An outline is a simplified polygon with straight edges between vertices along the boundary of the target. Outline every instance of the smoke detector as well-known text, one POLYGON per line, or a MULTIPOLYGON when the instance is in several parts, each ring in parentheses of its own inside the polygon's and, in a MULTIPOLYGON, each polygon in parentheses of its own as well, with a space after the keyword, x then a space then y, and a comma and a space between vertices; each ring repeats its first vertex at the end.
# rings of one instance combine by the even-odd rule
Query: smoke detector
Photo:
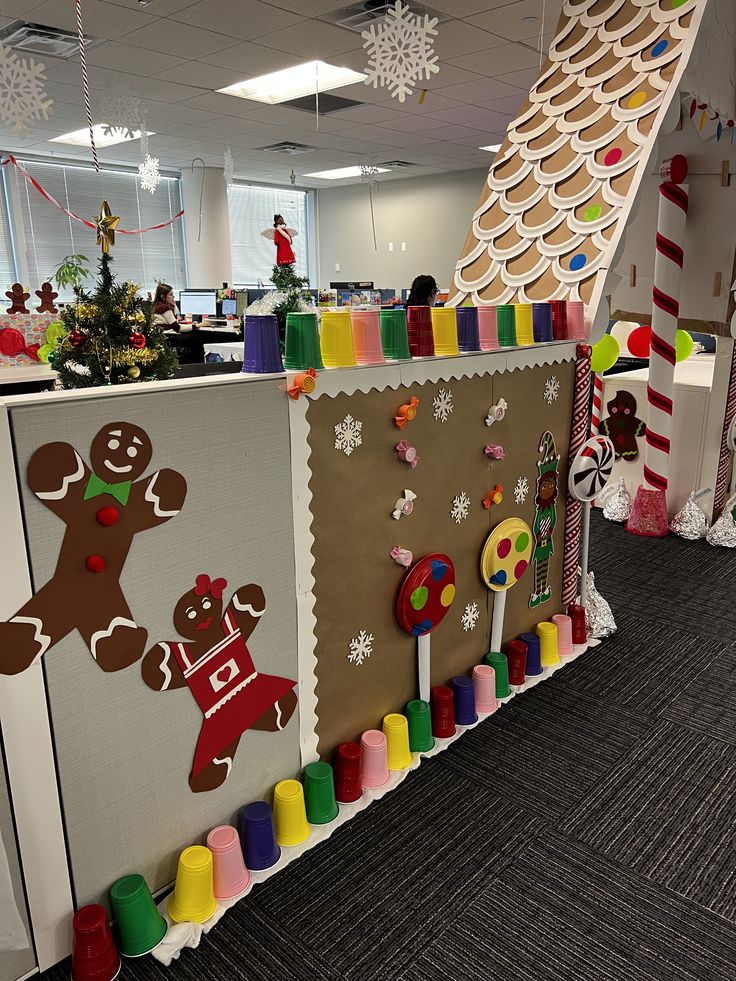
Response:
POLYGON ((256 149, 266 152, 276 153, 291 156, 313 152, 318 148, 311 146, 289 141, 282 141, 277 143, 257 148, 256 149))
MULTIPOLYGON (((79 54, 79 41, 76 33, 33 23, 16 20, 0 31, 0 39, 8 46, 21 53, 49 58, 71 59, 79 54)), ((86 49, 102 44, 103 39, 99 38, 85 37, 86 49)))

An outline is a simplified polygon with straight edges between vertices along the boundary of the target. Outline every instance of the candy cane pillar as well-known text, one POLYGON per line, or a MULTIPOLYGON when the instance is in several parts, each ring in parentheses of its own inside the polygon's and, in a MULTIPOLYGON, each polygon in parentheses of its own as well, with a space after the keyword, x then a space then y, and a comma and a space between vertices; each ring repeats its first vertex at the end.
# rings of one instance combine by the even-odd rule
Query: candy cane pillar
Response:
POLYGON ((602 412, 603 384, 603 379, 601 374, 597 372, 593 376, 593 399, 591 417, 590 436, 598 436, 602 412))
MULTIPOLYGON (((719 461, 714 498, 714 513, 719 514, 723 509, 729 487, 728 473, 732 455, 728 442, 728 435, 736 413, 736 342, 734 342, 731 361, 731 372, 729 382, 720 449, 719 461)), ((731 487, 732 492, 736 476, 736 462, 734 460, 731 487)))
MULTIPOLYGON (((574 499, 568 491, 566 500, 563 569, 562 603, 565 608, 577 601, 577 573, 580 549, 582 518, 582 503, 574 499)), ((573 412, 569 456, 571 461, 585 442, 587 432, 591 375, 590 363, 591 359, 591 348, 586 345, 578 345, 576 351, 575 385, 574 389, 573 412)))

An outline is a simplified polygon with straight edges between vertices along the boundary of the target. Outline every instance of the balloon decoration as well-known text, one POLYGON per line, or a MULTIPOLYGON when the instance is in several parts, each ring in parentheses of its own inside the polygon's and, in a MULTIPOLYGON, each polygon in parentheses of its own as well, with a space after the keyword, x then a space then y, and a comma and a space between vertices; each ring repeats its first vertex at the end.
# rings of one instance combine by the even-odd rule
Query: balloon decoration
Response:
MULTIPOLYGON (((628 353, 635 358, 647 359, 650 357, 651 339, 651 326, 643 325, 634 330, 629 336, 627 342, 628 353)), ((694 346, 694 342, 691 335, 686 330, 678 329, 676 333, 676 362, 682 362, 691 356, 694 346)))
POLYGON ((619 357, 620 349, 618 341, 610 334, 604 334, 602 338, 592 347, 591 364, 591 370, 595 373, 603 373, 613 367, 619 357))

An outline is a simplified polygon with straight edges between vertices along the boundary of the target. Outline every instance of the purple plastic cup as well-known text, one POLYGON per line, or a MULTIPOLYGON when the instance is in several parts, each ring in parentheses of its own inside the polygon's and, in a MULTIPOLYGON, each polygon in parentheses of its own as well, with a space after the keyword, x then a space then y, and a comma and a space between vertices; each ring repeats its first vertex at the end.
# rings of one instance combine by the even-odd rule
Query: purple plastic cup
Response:
POLYGON ((546 302, 532 303, 533 328, 534 342, 547 342, 554 340, 552 324, 552 309, 549 303, 546 302))
POLYGON ((557 625, 558 639, 558 651, 561 656, 571 656, 574 652, 572 634, 572 622, 570 617, 564 614, 554 614, 551 619, 557 625))
POLYGON ((474 687, 472 678, 465 676, 457 676, 450 681, 453 692, 455 720, 456 725, 467 726, 477 722, 474 687))
POLYGON ((544 672, 541 663, 541 650, 539 636, 535 633, 522 633, 518 638, 527 645, 527 651, 525 669, 525 677, 531 677, 540 675, 544 672))
POLYGON ((280 348, 279 336, 277 320, 274 315, 246 315, 244 336, 245 350, 242 373, 280 373, 284 371, 280 348))
POLYGON ((280 849, 276 842, 272 810, 269 804, 264 801, 256 801, 244 807, 241 813, 240 830, 241 844, 247 868, 253 871, 268 869, 277 863, 281 854, 280 849))
POLYGON ((461 306, 456 309, 457 319, 458 340, 459 350, 462 352, 472 352, 480 350, 478 315, 478 311, 476 307, 470 306, 461 306))

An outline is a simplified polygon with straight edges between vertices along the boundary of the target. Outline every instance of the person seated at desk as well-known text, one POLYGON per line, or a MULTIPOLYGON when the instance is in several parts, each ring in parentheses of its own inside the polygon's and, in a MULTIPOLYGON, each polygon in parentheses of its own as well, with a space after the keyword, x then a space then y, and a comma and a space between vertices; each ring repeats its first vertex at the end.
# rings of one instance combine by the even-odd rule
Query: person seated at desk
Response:
POLYGON ((424 274, 416 277, 412 283, 410 293, 406 302, 406 307, 413 306, 434 306, 436 301, 438 290, 437 282, 433 276, 424 274))
POLYGON ((180 363, 199 363, 204 361, 204 344, 194 331, 189 335, 184 336, 180 335, 179 312, 176 306, 173 289, 169 284, 159 283, 156 289, 154 300, 154 324, 162 328, 171 346, 175 348, 180 363))

